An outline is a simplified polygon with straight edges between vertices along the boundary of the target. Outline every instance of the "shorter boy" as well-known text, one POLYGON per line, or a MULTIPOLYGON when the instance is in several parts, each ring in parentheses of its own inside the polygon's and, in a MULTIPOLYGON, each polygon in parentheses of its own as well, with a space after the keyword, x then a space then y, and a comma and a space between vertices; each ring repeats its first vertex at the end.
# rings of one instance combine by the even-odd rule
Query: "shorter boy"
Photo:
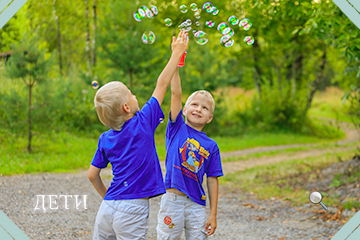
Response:
POLYGON ((166 194, 162 196, 160 209, 158 216, 157 235, 159 240, 172 239, 180 239, 183 229, 185 229, 185 235, 186 239, 205 239, 214 233, 217 226, 216 219, 218 195, 218 177, 223 175, 219 149, 216 142, 208 137, 201 131, 205 125, 212 121, 215 104, 213 97, 208 91, 203 90, 194 92, 187 100, 182 112, 181 94, 182 95, 180 78, 178 71, 176 71, 171 82, 171 92, 172 90, 170 118, 166 130, 166 148, 167 152, 166 161, 166 173, 165 180, 166 194), (207 183, 210 202, 210 216, 206 219, 206 197, 205 192, 202 186, 203 179, 205 172, 207 176, 207 183), (185 122, 182 116, 183 113, 185 117, 185 122))
POLYGON ((149 198, 165 193, 162 175, 158 157, 155 149, 154 132, 159 123, 163 120, 164 116, 160 107, 177 65, 188 44, 187 35, 183 30, 177 38, 173 37, 171 58, 159 77, 154 91, 151 97, 140 111, 137 99, 123 83, 116 81, 106 84, 97 91, 94 101, 97 113, 101 122, 111 129, 99 136, 98 147, 88 172, 88 177, 97 191, 103 199, 96 218, 95 223, 93 239, 124 239, 131 240, 147 238, 149 207, 149 198), (114 177, 109 188, 107 190, 100 176, 101 169, 105 168, 111 163, 114 177))

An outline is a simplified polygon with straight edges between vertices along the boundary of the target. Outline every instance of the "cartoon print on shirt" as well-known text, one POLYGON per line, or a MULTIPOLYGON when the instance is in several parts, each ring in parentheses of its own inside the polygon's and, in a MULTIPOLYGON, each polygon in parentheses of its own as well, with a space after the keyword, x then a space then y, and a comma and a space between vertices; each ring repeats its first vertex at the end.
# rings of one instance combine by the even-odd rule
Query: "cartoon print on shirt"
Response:
POLYGON ((194 139, 189 139, 189 138, 183 143, 182 148, 180 148, 181 159, 183 160, 182 165, 182 166, 195 173, 196 173, 202 168, 204 161, 204 156, 207 160, 208 156, 208 151, 204 149, 204 148, 200 146, 199 142, 194 139))

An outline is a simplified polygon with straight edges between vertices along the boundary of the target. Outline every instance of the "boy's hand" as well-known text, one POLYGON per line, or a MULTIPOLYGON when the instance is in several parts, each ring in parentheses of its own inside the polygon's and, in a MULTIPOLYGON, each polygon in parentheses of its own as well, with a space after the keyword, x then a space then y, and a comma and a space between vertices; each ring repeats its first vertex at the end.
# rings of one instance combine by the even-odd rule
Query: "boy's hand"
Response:
POLYGON ((206 224, 205 231, 207 232, 207 236, 209 236, 213 234, 214 234, 215 230, 216 230, 217 224, 216 216, 214 216, 210 215, 208 219, 206 224), (212 228, 209 228, 210 227, 212 228))
POLYGON ((174 35, 172 38, 172 41, 171 48, 174 54, 175 53, 180 53, 181 55, 184 53, 188 46, 189 40, 188 33, 182 30, 179 34, 177 38, 176 39, 174 35))

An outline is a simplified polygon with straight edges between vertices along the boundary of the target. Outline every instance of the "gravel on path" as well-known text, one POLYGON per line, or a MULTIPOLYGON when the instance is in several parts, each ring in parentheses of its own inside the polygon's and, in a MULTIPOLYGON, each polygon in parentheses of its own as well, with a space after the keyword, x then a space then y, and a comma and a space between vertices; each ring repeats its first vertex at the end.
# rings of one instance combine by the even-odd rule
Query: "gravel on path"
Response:
MULTIPOLYGON (((87 178, 87 171, 83 170, 77 173, 45 173, 35 175, 31 174, 0 177, 0 209, 21 229, 33 240, 52 239, 92 239, 93 225, 101 199, 87 178), (46 211, 39 209, 35 210, 37 204, 37 195, 54 195, 58 197, 62 195, 70 195, 67 202, 68 210, 65 206, 65 196, 52 203, 52 208, 58 207, 58 209, 49 209, 49 202, 45 201, 46 211), (75 207, 75 195, 79 195, 79 199, 83 200, 83 195, 87 196, 85 209, 83 204, 78 205, 79 209, 75 207)), ((319 217, 316 210, 321 210, 321 206, 307 203, 300 207, 292 207, 291 204, 277 199, 261 200, 250 194, 226 185, 220 185, 217 222, 218 226, 216 233, 208 239, 228 240, 285 239, 329 239, 329 236, 334 234, 342 227, 342 223, 335 221, 326 222, 319 217)), ((159 208, 160 196, 150 199, 150 209, 148 239, 156 239, 157 212, 159 208)), ((111 179, 111 170, 107 169, 102 172, 105 184, 109 186, 111 179)), ((336 211, 330 207, 329 211, 336 211)))

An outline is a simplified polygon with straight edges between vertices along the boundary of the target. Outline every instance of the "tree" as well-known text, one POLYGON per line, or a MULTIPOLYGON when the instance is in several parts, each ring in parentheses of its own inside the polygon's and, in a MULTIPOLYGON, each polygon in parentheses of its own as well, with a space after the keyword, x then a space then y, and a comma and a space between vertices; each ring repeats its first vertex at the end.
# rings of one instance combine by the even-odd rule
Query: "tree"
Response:
POLYGON ((161 60, 157 53, 157 49, 155 45, 145 44, 141 41, 142 34, 147 30, 146 27, 151 19, 145 19, 149 22, 144 21, 140 23, 135 21, 131 13, 135 12, 138 7, 135 2, 123 0, 121 1, 110 1, 107 5, 102 7, 102 11, 98 16, 100 17, 97 32, 97 42, 99 47, 98 56, 103 60, 107 61, 107 66, 118 71, 122 71, 125 77, 129 79, 128 83, 130 88, 134 87, 135 77, 138 75, 149 70, 161 60))
POLYGON ((47 74, 49 70, 50 60, 45 59, 45 50, 39 50, 39 43, 37 39, 33 37, 25 36, 18 45, 12 45, 12 56, 6 66, 5 73, 7 76, 13 79, 21 79, 28 88, 28 144, 27 148, 29 153, 33 152, 32 151, 31 147, 32 133, 31 131, 32 129, 31 113, 32 107, 32 89, 36 83, 40 83, 46 79, 47 74))

